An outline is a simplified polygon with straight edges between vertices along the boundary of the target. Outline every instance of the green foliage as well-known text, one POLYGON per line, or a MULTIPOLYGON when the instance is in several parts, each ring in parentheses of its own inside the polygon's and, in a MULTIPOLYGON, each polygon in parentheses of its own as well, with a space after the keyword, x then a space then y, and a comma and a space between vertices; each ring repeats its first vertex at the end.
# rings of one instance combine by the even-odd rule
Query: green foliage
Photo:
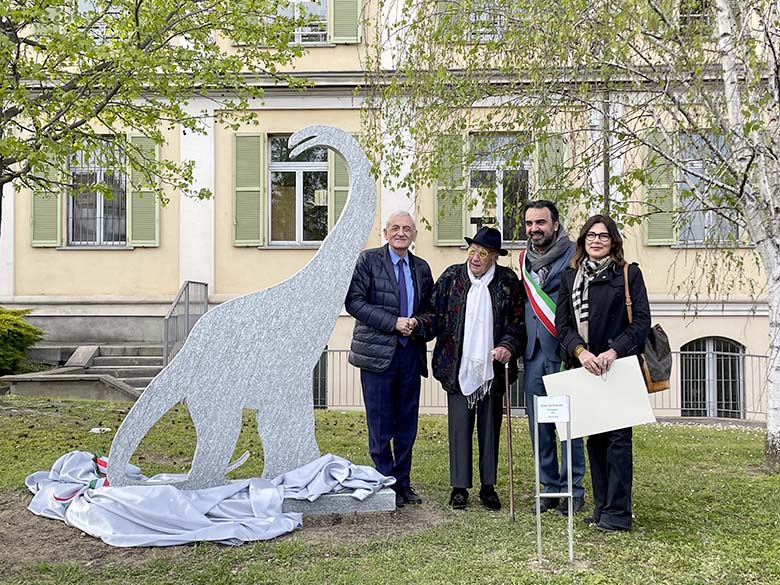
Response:
MULTIPOLYGON (((0 186, 13 181, 16 186, 48 193, 73 186, 68 175, 68 158, 75 152, 99 153, 109 167, 133 169, 134 180, 150 185, 161 198, 166 185, 200 199, 211 194, 191 189, 192 163, 159 160, 126 141, 126 133, 142 134, 161 147, 165 131, 203 132, 203 121, 213 113, 217 122, 232 125, 251 117, 243 111, 264 93, 257 81, 264 78, 299 88, 306 84, 278 71, 301 53, 300 47, 292 43, 294 29, 303 19, 280 15, 289 2, 285 0, 209 0, 202 2, 183 2, 168 0, 11 0, 0 5, 0 90, 3 100, 0 110, 0 186), (190 110, 188 100, 198 97, 209 99, 214 112, 190 110), (118 137, 117 148, 106 148, 107 137, 118 137)), ((110 195, 112 190, 104 184, 81 186, 110 195)))
MULTIPOLYGON (((405 0, 400 22, 384 22, 368 53, 369 95, 364 127, 389 139, 372 141, 374 159, 386 161, 389 174, 402 174, 403 151, 414 149, 415 165, 399 179, 410 189, 436 181, 444 172, 436 146, 441 137, 454 134, 473 136, 490 132, 514 132, 517 139, 506 147, 505 161, 530 161, 532 170, 530 196, 552 198, 576 215, 592 209, 608 209, 622 225, 632 225, 657 212, 659 207, 637 205, 646 187, 652 187, 657 168, 668 168, 674 184, 693 167, 696 186, 677 194, 670 210, 677 233, 690 226, 694 212, 717 218, 699 245, 732 249, 758 239, 769 220, 775 230, 773 204, 763 205, 778 195, 775 157, 761 158, 763 167, 755 165, 762 152, 775 152, 779 145, 780 96, 764 72, 776 69, 777 55, 765 45, 777 29, 780 16, 769 0, 725 2, 731 13, 716 19, 716 2, 669 0, 559 0, 405 0), (568 140, 567 155, 555 173, 535 173, 543 163, 528 154, 561 135, 568 140), (739 65, 739 93, 726 92, 723 80, 729 58, 739 65), (702 142, 694 160, 679 144, 689 134, 713 136, 702 142), (625 162, 612 168, 607 190, 599 177, 606 157, 625 162), (739 226, 741 238, 724 237, 723 222, 739 226), (384 74, 388 56, 394 59, 392 76, 384 74), (727 35, 721 21, 728 21, 732 31, 727 35), (742 114, 735 120, 732 110, 742 114)), ((462 164, 467 167, 476 160, 473 151, 465 149, 462 164)), ((490 198, 491 194, 474 191, 465 197, 490 198)))
POLYGON ((43 331, 27 322, 24 318, 31 310, 11 310, 0 307, 0 375, 15 373, 16 369, 24 360, 26 351, 43 337, 43 331))

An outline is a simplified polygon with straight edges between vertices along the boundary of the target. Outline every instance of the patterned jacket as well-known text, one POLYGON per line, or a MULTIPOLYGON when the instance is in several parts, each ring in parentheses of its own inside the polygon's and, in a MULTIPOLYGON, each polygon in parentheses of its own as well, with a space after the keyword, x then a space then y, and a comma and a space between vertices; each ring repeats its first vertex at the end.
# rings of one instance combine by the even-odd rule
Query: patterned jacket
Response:
MULTIPOLYGON (((434 377, 440 381, 445 391, 451 393, 460 392, 458 379, 463 343, 467 294, 471 285, 467 272, 467 263, 452 265, 445 270, 434 285, 430 311, 414 315, 420 323, 420 331, 427 341, 436 338, 432 364, 434 377)), ((492 298, 494 321, 494 346, 503 346, 511 352, 510 369, 510 383, 517 379, 517 358, 522 354, 523 324, 523 301, 520 282, 513 270, 496 264, 496 272, 488 288, 492 298)), ((496 361, 494 368, 494 382, 490 391, 497 395, 505 390, 504 366, 496 361)))

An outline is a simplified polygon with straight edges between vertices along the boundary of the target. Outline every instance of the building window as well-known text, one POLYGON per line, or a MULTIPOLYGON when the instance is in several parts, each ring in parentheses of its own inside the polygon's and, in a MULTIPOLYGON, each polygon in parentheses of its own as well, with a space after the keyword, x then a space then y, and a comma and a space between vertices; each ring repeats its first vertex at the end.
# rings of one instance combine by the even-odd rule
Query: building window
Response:
POLYGON ((289 135, 278 135, 269 137, 270 233, 270 243, 275 244, 296 244, 319 243, 326 237, 328 230, 328 166, 327 149, 323 147, 309 149, 294 159, 290 159, 287 143, 289 135))
POLYGON ((299 44, 319 44, 327 42, 327 0, 291 0, 287 6, 280 10, 280 15, 295 18, 301 17, 305 20, 304 24, 296 28, 294 32, 294 43, 299 44))
POLYGON ((523 205, 528 201, 530 161, 516 161, 518 135, 510 133, 499 133, 495 134, 475 134, 469 137, 470 148, 474 158, 469 170, 469 181, 470 205, 472 209, 472 223, 477 225, 496 225, 501 232, 504 242, 513 242, 524 238, 524 224, 522 214, 523 205))
POLYGON ((692 417, 745 418, 744 381, 744 347, 728 338, 711 337, 695 340, 683 346, 680 353, 681 365, 682 417, 692 417))
POLYGON ((491 0, 483 0, 483 2, 478 2, 481 6, 469 12, 469 26, 468 30, 470 43, 482 43, 500 40, 503 35, 505 24, 505 19, 504 12, 491 0))
POLYGON ((107 150, 93 153, 77 152, 70 156, 69 167, 73 189, 68 200, 68 244, 74 246, 109 246, 126 244, 126 175, 122 157, 110 138, 106 137, 107 150))
POLYGON ((714 9, 712 0, 680 0, 679 7, 679 18, 680 30, 684 33, 703 33, 708 34, 712 32, 714 9))
POLYGON ((97 43, 101 44, 114 37, 109 31, 109 24, 118 18, 120 14, 120 7, 110 2, 100 8, 95 0, 77 0, 76 5, 77 15, 84 20, 83 29, 91 35, 97 43))
POLYGON ((677 187, 681 212, 678 242, 682 244, 733 243, 739 242, 741 236, 733 207, 728 197, 716 186, 709 184, 707 177, 722 180, 723 173, 718 170, 718 162, 713 155, 713 150, 726 154, 725 142, 722 137, 712 134, 686 133, 679 136, 680 157, 686 169, 678 174, 677 187))

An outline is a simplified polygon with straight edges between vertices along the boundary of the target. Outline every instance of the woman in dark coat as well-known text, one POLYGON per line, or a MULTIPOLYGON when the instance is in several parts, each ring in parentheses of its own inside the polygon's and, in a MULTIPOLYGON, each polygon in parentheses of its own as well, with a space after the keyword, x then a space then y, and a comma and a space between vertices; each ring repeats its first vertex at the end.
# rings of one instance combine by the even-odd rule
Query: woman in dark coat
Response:
MULTIPOLYGON (((625 301, 623 242, 615 222, 607 215, 595 215, 586 222, 579 235, 571 266, 566 269, 559 292, 555 322, 560 344, 570 367, 583 367, 594 375, 606 373, 617 358, 639 354, 649 333, 651 320, 647 294, 641 271, 635 263, 628 268, 629 291, 632 301, 633 321, 629 323, 625 301)), ((587 443, 594 501, 594 514, 584 521, 605 532, 630 530, 632 521, 631 498, 633 468, 631 427, 589 436, 587 443)))

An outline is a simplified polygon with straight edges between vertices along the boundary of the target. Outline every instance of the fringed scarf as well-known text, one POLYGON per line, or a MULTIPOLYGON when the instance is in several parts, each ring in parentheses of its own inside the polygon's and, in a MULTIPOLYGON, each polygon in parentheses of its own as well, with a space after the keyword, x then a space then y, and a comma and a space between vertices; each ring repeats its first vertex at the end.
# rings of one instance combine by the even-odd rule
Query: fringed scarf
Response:
POLYGON ((475 277, 467 264, 467 272, 472 285, 467 294, 465 318, 464 340, 458 379, 462 394, 467 398, 469 408, 473 408, 489 391, 494 375, 490 353, 493 347, 493 310, 492 301, 488 287, 495 274, 495 264, 480 278, 475 277))
POLYGON ((589 298, 589 285, 596 276, 612 264, 613 260, 612 256, 608 256, 598 261, 595 261, 587 259, 582 262, 578 268, 574 281, 572 295, 572 299, 574 311, 579 333, 583 340, 588 343, 589 298))

